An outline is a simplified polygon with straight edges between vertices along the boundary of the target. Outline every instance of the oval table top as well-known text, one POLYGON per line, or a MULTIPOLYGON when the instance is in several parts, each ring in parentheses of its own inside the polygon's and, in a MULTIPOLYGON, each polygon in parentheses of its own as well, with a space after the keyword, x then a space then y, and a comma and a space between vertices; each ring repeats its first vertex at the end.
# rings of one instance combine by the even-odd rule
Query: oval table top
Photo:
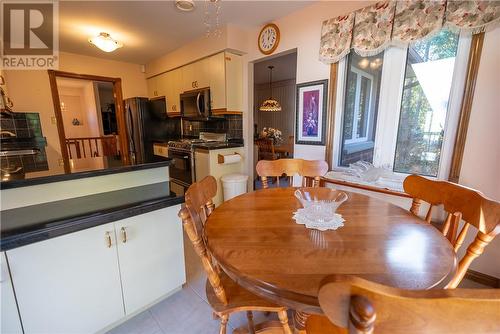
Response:
POLYGON ((227 274, 242 286, 263 297, 297 310, 312 313, 319 313, 318 292, 322 279, 331 274, 350 274, 393 287, 409 289, 428 289, 437 285, 456 271, 456 257, 450 243, 436 228, 401 208, 384 201, 364 195, 348 192, 349 198, 338 210, 345 220, 344 226, 335 231, 321 231, 308 229, 292 220, 292 213, 301 207, 293 194, 296 188, 270 188, 247 193, 225 202, 216 209, 207 220, 205 230, 208 248, 227 274))

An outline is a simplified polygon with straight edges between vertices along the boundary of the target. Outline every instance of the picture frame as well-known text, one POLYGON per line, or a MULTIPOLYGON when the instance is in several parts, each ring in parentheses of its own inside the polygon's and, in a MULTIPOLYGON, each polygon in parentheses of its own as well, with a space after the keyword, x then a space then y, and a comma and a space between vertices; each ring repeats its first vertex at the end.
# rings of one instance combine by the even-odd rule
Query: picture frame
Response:
POLYGON ((328 88, 328 79, 298 84, 296 90, 296 124, 295 143, 307 145, 325 145, 326 120, 327 110, 328 88))

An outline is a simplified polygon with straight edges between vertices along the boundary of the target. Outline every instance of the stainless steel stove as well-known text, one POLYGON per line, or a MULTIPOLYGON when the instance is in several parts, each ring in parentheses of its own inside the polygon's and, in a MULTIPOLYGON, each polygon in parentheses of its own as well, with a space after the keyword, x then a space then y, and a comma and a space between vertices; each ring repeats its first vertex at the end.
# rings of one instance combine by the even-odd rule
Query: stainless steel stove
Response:
POLYGON ((224 133, 220 133, 200 132, 199 138, 191 139, 183 139, 175 141, 168 141, 168 149, 181 150, 188 151, 188 150, 192 151, 195 144, 205 143, 218 142, 226 142, 228 136, 224 133))
POLYGON ((195 144, 206 143, 215 143, 226 142, 226 134, 201 132, 199 138, 193 139, 183 139, 175 141, 169 141, 167 145, 168 147, 168 157, 172 158, 174 163, 170 167, 170 179, 173 184, 172 187, 181 188, 185 191, 196 179, 195 170, 194 147, 195 144))

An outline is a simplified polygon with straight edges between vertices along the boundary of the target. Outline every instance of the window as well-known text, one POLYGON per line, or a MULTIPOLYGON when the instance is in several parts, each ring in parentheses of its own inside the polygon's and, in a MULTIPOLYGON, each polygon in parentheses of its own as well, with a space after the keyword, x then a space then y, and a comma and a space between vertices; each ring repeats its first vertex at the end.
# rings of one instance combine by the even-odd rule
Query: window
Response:
POLYGON ((394 171, 406 173, 414 173, 433 176, 437 176, 438 172, 448 107, 458 43, 458 35, 444 29, 440 34, 429 40, 415 43, 408 49, 399 123, 394 165, 394 171))
POLYGON ((415 43, 406 48, 390 47, 380 54, 369 57, 362 57, 353 52, 340 63, 337 102, 335 141, 340 149, 333 152, 338 166, 346 166, 360 160, 371 162, 377 166, 389 167, 396 173, 413 173, 437 177, 446 177, 451 159, 451 154, 461 100, 470 38, 462 37, 451 31, 444 29, 432 37, 415 43))
POLYGON ((380 81, 382 70, 382 55, 364 58, 354 53, 350 53, 349 60, 345 98, 343 124, 342 146, 341 155, 341 166, 347 166, 351 163, 361 160, 372 162, 373 158, 376 115, 377 115, 380 81))

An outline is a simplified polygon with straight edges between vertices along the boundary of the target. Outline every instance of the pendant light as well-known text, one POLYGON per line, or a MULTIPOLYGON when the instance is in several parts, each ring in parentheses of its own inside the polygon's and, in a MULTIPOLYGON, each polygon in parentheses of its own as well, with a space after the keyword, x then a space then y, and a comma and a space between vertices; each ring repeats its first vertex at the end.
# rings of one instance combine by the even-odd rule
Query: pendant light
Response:
POLYGON ((260 105, 259 111, 264 112, 280 112, 282 109, 280 103, 272 97, 272 71, 274 67, 275 66, 268 66, 268 67, 270 71, 270 79, 269 83, 270 89, 270 98, 264 101, 261 106, 260 105))

